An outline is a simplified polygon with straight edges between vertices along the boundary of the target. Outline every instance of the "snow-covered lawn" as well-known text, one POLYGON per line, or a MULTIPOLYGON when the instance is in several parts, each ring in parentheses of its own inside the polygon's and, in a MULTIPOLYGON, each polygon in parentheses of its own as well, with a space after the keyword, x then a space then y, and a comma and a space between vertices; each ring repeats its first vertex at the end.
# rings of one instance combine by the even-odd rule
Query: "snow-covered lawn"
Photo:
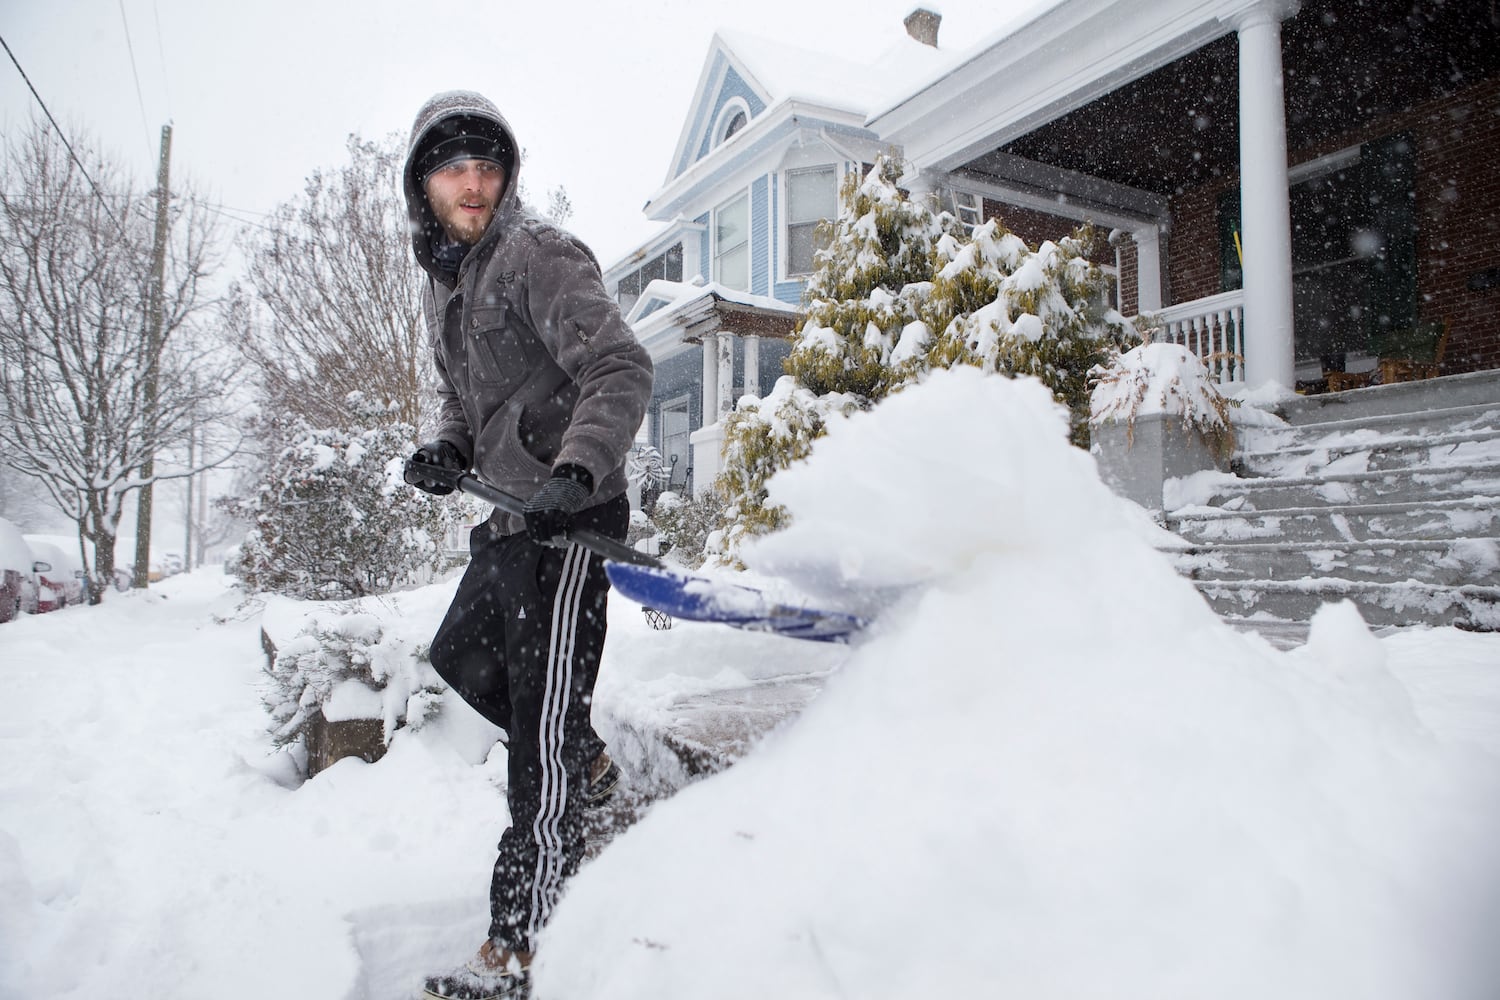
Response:
MULTIPOLYGON (((1063 419, 1034 385, 948 372, 833 430, 804 471, 776 479, 774 497, 793 508, 794 528, 754 553, 753 570, 792 573, 814 594, 923 581, 888 608, 867 640, 848 651, 691 624, 650 632, 637 608, 616 599, 598 701, 603 712, 668 724, 675 697, 778 674, 833 672, 814 704, 737 766, 660 804, 576 878, 547 935, 537 976, 538 998, 936 997, 1484 1000, 1500 991, 1500 637, 1438 628, 1372 638, 1347 605, 1324 610, 1307 645, 1288 654, 1224 627, 1147 542, 1126 508, 1099 485, 1088 457, 1063 445, 1063 419)), ((484 932, 486 885, 504 815, 504 751, 491 751, 494 733, 453 702, 417 733, 402 729, 379 764, 345 760, 302 785, 267 735, 258 614, 222 578, 202 571, 106 602, 0 627, 0 997, 409 998, 424 974, 466 957, 484 932)), ((417 603, 441 610, 438 587, 417 603)))

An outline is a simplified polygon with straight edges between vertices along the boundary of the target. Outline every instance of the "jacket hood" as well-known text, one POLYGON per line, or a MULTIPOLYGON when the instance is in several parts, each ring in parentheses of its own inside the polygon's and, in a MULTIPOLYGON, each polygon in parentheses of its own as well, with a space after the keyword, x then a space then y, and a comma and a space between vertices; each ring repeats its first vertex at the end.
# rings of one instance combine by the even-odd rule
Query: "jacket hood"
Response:
POLYGON ((403 173, 403 181, 414 254, 419 265, 431 275, 449 284, 453 276, 437 264, 433 254, 433 241, 443 237, 443 230, 430 206, 417 170, 418 153, 424 147, 426 138, 444 122, 453 117, 476 117, 493 121, 509 142, 513 155, 495 215, 480 242, 487 242, 519 208, 519 189, 520 147, 511 128, 494 104, 477 92, 456 90, 440 93, 429 99, 417 113, 411 131, 403 173))

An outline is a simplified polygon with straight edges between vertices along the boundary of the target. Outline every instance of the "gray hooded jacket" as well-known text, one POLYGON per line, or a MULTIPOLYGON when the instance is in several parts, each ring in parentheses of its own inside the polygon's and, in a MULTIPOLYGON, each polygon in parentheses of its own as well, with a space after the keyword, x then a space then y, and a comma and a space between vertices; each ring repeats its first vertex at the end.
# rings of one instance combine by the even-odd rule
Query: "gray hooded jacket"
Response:
MULTIPOLYGON (((525 212, 518 195, 519 152, 509 173, 493 220, 453 274, 434 257, 434 242, 444 239, 413 162, 425 133, 451 114, 475 115, 493 119, 520 151, 513 132, 493 104, 476 93, 456 91, 435 95, 419 112, 413 125, 403 177, 416 260, 430 276, 422 302, 439 379, 440 421, 437 436, 457 446, 481 477, 518 498, 528 498, 561 464, 586 467, 595 482, 594 503, 614 498, 627 487, 622 464, 648 406, 652 381, 652 363, 603 286, 599 265, 590 250, 572 235, 525 212)), ((496 513, 502 531, 522 531, 520 519, 496 513)))

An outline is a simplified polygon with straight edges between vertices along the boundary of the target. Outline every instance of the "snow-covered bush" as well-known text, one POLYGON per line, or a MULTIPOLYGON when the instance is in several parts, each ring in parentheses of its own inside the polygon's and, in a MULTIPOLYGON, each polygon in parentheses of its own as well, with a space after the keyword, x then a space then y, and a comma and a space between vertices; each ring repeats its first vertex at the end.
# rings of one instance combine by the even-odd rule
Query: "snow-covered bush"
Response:
POLYGON ((1094 383, 1091 399, 1091 423, 1097 426, 1107 422, 1124 423, 1129 431, 1139 415, 1160 414, 1181 418, 1185 432, 1196 430, 1221 458, 1227 458, 1234 448, 1234 433, 1230 413, 1234 403, 1220 392, 1216 383, 1198 357, 1181 344, 1152 343, 1128 351, 1090 373, 1094 383))
POLYGON ((450 525, 464 518, 465 506, 451 498, 437 498, 406 485, 401 477, 404 460, 415 448, 413 427, 395 420, 392 413, 357 400, 350 400, 361 426, 349 428, 313 428, 299 421, 288 436, 291 443, 273 454, 253 495, 224 502, 226 510, 249 525, 233 570, 252 591, 271 591, 297 597, 335 599, 383 592, 446 567, 441 541, 450 525))
POLYGON ((685 498, 673 491, 664 492, 658 497, 651 516, 661 542, 661 554, 680 564, 693 568, 703 564, 707 541, 723 518, 724 501, 717 491, 710 489, 699 495, 685 498))
POLYGON ((427 646, 391 627, 396 616, 394 609, 362 602, 316 605, 306 614, 298 634, 279 648, 268 672, 270 683, 261 697, 272 719, 269 728, 278 746, 305 740, 308 725, 320 714, 329 721, 364 718, 381 719, 386 742, 401 724, 416 728, 435 711, 444 686, 427 661, 427 646))
POLYGON ((1094 236, 1086 226, 1069 238, 1032 248, 994 219, 969 231, 955 217, 908 198, 896 187, 897 164, 883 157, 866 177, 847 179, 829 247, 820 253, 787 371, 813 393, 848 392, 874 403, 931 370, 966 363, 997 374, 1038 376, 1073 413, 1074 443, 1087 444, 1088 372, 1137 338, 1122 316, 1106 305, 1105 275, 1083 255, 1094 236))
POLYGON ((725 551, 732 556, 745 538, 777 529, 784 513, 763 505, 765 479, 806 455, 830 412, 867 408, 935 369, 966 365, 1003 376, 1035 375, 1070 412, 1073 443, 1088 446, 1089 372, 1139 339, 1121 315, 1107 306, 1105 275, 1083 255, 1092 230, 1032 248, 994 219, 969 231, 957 218, 906 196, 897 186, 898 162, 882 156, 867 176, 849 175, 840 193, 840 213, 807 287, 807 303, 785 368, 794 384, 777 387, 774 401, 744 400, 726 425, 724 472, 715 485, 726 497, 725 551))
POLYGON ((909 200, 896 186, 900 163, 882 156, 865 177, 850 173, 841 188, 839 216, 832 224, 829 245, 817 253, 815 269, 806 288, 807 307, 798 324, 796 344, 784 367, 803 387, 818 396, 836 392, 851 393, 873 403, 911 380, 921 369, 931 342, 931 323, 921 323, 924 306, 933 293, 933 280, 944 262, 938 247, 941 240, 956 245, 967 238, 963 224, 948 212, 935 214, 922 202, 909 200))

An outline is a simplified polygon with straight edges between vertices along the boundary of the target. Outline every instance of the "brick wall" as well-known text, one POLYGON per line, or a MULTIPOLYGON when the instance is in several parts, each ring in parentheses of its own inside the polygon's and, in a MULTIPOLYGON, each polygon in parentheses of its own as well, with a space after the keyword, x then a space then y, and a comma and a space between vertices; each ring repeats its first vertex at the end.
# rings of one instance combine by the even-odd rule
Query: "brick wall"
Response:
POLYGON ((1134 316, 1138 311, 1139 298, 1138 255, 1134 240, 1127 234, 1123 234, 1118 247, 1119 275, 1119 311, 1125 316, 1134 316))
POLYGON ((1411 126, 1417 139, 1418 271, 1419 311, 1423 320, 1447 319, 1451 333, 1443 370, 1448 374, 1500 367, 1500 272, 1486 289, 1468 287, 1487 272, 1500 271, 1500 124, 1500 80, 1496 78, 1431 108, 1419 109, 1411 126))
MULTIPOLYGON (((1448 319, 1450 338, 1443 370, 1449 374, 1500 367, 1500 168, 1500 81, 1499 77, 1340 136, 1326 144, 1292 152, 1288 158, 1293 165, 1397 132, 1412 132, 1417 149, 1416 186, 1419 320, 1448 319), (1469 287, 1495 271, 1489 288, 1469 287)), ((1237 174, 1171 199, 1173 226, 1168 242, 1168 302, 1183 302, 1220 292, 1217 202, 1220 195, 1238 184, 1237 174)))
POLYGON ((1188 191, 1170 200, 1172 228, 1166 239, 1166 277, 1163 301, 1169 304, 1185 302, 1217 294, 1224 290, 1221 285, 1217 203, 1223 193, 1238 186, 1238 173, 1232 177, 1188 191))

